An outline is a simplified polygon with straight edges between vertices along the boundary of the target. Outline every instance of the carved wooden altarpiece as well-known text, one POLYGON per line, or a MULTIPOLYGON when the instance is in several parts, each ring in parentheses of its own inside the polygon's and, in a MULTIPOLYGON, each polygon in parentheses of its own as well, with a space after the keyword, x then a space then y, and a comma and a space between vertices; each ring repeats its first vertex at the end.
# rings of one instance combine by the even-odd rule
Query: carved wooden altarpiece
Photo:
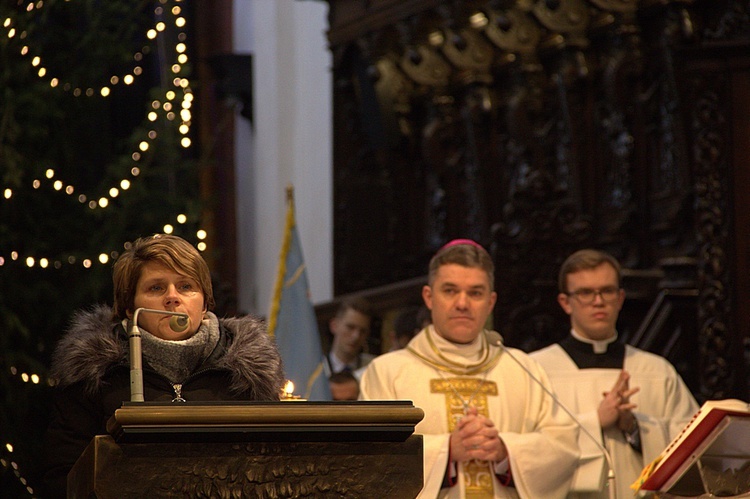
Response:
MULTIPOLYGON (((746 191, 750 181, 750 2, 713 0, 329 0, 329 38, 333 55, 334 143, 334 287, 336 295, 362 292, 424 276, 430 256, 447 240, 471 236, 489 248, 497 265, 496 286, 499 296, 493 321, 508 343, 530 351, 567 335, 566 321, 555 300, 557 271, 562 260, 575 249, 590 246, 611 251, 628 270, 623 281, 629 298, 618 326, 622 339, 661 353, 673 361, 700 399, 748 396, 746 364, 750 332, 750 205, 746 191)), ((419 302, 418 286, 407 295, 419 302)))

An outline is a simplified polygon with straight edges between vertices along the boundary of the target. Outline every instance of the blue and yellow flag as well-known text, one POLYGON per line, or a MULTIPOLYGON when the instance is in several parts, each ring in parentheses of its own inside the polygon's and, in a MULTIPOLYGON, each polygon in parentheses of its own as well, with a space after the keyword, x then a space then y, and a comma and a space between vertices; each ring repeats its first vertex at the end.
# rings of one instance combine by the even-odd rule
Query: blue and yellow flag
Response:
POLYGON ((308 400, 332 400, 331 392, 323 367, 323 354, 316 316, 310 297, 309 288, 301 246, 296 226, 294 210, 293 189, 290 185, 287 189, 287 211, 285 228, 276 282, 272 299, 269 317, 268 332, 275 340, 284 363, 285 375, 295 384, 294 393, 308 400))

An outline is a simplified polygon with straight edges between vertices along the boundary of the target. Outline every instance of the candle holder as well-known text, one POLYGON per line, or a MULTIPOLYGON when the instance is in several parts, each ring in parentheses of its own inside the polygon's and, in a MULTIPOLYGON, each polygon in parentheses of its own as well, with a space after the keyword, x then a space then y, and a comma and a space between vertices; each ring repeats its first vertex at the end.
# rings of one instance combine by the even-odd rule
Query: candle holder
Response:
POLYGON ((294 395, 294 384, 291 380, 287 380, 285 385, 281 392, 280 397, 280 401, 303 401, 304 399, 297 395, 294 395))

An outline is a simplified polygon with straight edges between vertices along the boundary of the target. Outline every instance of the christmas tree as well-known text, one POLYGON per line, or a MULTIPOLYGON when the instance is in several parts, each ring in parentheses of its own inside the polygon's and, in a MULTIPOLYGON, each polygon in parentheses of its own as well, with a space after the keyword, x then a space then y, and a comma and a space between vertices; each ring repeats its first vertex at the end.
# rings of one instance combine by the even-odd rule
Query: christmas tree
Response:
POLYGON ((20 1, 0 4, 0 209, 0 497, 34 497, 40 478, 43 436, 47 423, 51 381, 46 374, 54 347, 75 310, 112 301, 111 266, 128 241, 157 232, 174 232, 203 249, 198 181, 198 165, 191 136, 193 92, 190 77, 190 17, 186 1, 78 0, 20 1))

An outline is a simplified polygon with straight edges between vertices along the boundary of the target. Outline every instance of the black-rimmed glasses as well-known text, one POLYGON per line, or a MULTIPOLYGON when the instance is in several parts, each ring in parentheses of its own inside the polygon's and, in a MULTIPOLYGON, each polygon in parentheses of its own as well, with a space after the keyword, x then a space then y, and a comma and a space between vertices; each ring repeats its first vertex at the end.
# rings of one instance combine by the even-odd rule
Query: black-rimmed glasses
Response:
POLYGON ((620 288, 615 286, 610 286, 598 289, 583 288, 565 294, 575 297, 581 304, 586 305, 593 303, 598 295, 601 297, 602 301, 607 302, 614 301, 618 296, 620 288))

